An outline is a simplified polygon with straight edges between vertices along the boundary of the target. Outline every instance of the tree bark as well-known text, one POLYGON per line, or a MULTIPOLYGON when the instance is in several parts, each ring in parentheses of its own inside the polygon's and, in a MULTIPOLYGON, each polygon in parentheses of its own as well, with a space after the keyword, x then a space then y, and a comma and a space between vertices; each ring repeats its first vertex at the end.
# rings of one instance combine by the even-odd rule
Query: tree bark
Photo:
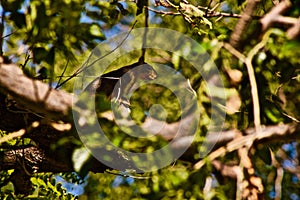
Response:
POLYGON ((70 111, 72 104, 73 98, 71 94, 66 93, 62 91, 58 91, 52 88, 46 84, 40 81, 31 79, 25 76, 20 68, 12 64, 8 64, 0 63, 0 92, 4 94, 8 94, 13 97, 13 99, 23 106, 35 113, 43 116, 47 118, 55 120, 70 121, 70 111))
MULTIPOLYGON (((14 173, 10 178, 15 185, 16 191, 23 194, 29 191, 31 187, 29 180, 32 174, 42 172, 74 172, 72 157, 72 152, 79 146, 70 142, 61 146, 61 148, 51 149, 51 144, 56 144, 62 137, 69 137, 72 142, 75 138, 79 141, 74 125, 71 111, 74 99, 71 94, 55 90, 51 88, 43 82, 26 77, 18 67, 12 64, 6 64, 0 63, 0 103, 0 130, 9 132, 24 129, 25 131, 24 137, 32 139, 35 143, 21 146, 1 146, 0 157, 0 170, 16 169, 14 173), (12 111, 7 108, 7 96, 10 96, 19 105, 23 106, 24 112, 16 112, 12 111), (31 123, 38 121, 38 126, 29 128, 31 123), (59 124, 62 120, 70 126, 64 127, 65 124, 59 124), (64 128, 56 128, 60 125, 64 128)), ((265 127, 261 135, 257 135, 253 128, 242 131, 236 130, 232 130, 216 133, 217 138, 212 136, 207 138, 208 142, 212 142, 218 147, 223 146, 227 152, 226 148, 237 140, 252 138, 254 144, 259 143, 267 143, 278 140, 283 141, 289 141, 292 139, 299 139, 300 126, 292 124, 265 127), (240 138, 236 138, 236 135, 244 135, 240 138)), ((180 145, 186 136, 185 133, 178 133, 178 127, 182 121, 169 124, 165 124, 163 129, 158 134, 167 140, 172 140, 176 134, 182 135, 182 141, 180 137, 176 143, 180 149, 180 145)), ((89 171, 94 172, 102 172, 109 168, 94 158, 89 161, 89 171)), ((180 159, 191 160, 197 149, 192 145, 180 159)), ((113 158, 123 166, 134 166, 134 162, 119 158, 116 152, 113 158)), ((142 127, 149 132, 154 131, 153 127, 147 120, 142 127)), ((189 124, 190 117, 183 119, 184 124, 189 124)), ((164 123, 154 119, 149 120, 158 124, 164 123)))

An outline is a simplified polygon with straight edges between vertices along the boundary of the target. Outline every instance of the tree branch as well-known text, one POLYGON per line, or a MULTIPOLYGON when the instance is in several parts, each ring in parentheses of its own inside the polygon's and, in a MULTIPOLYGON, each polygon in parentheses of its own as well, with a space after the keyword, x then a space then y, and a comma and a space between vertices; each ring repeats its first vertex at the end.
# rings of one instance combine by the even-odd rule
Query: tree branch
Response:
POLYGON ((234 48, 239 49, 240 47, 240 42, 244 33, 252 19, 253 12, 258 2, 257 0, 248 0, 247 3, 245 10, 242 15, 242 16, 238 21, 232 34, 229 42, 234 48))
POLYGON ((262 31, 265 31, 274 24, 277 23, 283 24, 291 26, 292 27, 288 28, 287 33, 288 38, 293 39, 297 38, 300 34, 300 18, 297 19, 297 18, 282 16, 282 14, 288 10, 292 5, 292 3, 288 0, 284 0, 277 5, 267 14, 263 17, 260 21, 262 25, 262 31))
MULTIPOLYGON (((70 126, 56 127, 45 120, 49 124, 40 122, 39 126, 35 127, 31 130, 26 129, 25 137, 31 138, 39 145, 35 146, 17 146, 12 149, 2 149, 0 160, 0 170, 17 169, 16 172, 21 173, 25 176, 38 172, 70 172, 74 171, 73 167, 72 156, 68 153, 62 157, 57 157, 61 154, 57 151, 51 151, 49 147, 50 143, 54 143, 64 135, 68 133, 73 134, 70 126)), ((48 119, 60 120, 64 117, 69 117, 69 111, 72 106, 73 96, 64 92, 51 89, 49 86, 39 81, 26 77, 18 67, 14 65, 9 65, 1 63, 0 70, 0 91, 10 95, 19 103, 34 112, 44 115, 48 119)), ((251 146, 257 142, 273 142, 277 139, 283 141, 299 138, 300 125, 290 124, 282 125, 264 127, 260 132, 252 128, 242 132, 238 130, 225 131, 217 134, 219 138, 217 139, 211 135, 206 139, 214 144, 224 145, 207 156, 209 160, 213 160, 228 153, 246 146, 251 146), (237 138, 237 135, 243 135, 237 138)), ((184 136, 174 143, 175 147, 181 148, 187 136, 184 132, 184 127, 182 133, 178 133, 178 129, 179 125, 189 126, 192 117, 188 116, 181 121, 169 124, 151 118, 142 125, 144 129, 159 135, 169 140, 173 139, 176 134, 184 136), (156 130, 155 123, 160 129, 156 130)), ((92 157, 90 172, 102 172, 109 168, 92 157)), ((194 169, 199 169, 206 163, 203 159, 194 165, 194 169)), ((64 145, 63 151, 71 152, 76 147, 64 145)), ((24 115, 23 114, 13 113, 9 113, 9 111, 3 111, 14 116, 24 115)), ((117 162, 124 162, 117 158, 117 152, 115 156, 117 162)), ((14 184, 18 184, 19 180, 15 179, 14 184)), ((23 126, 27 127, 29 125, 24 122, 23 126)), ((15 188, 23 188, 20 185, 15 188)), ((0 106, 4 106, 2 104, 0 101, 0 106)))
POLYGON ((297 125, 293 124, 287 124, 283 125, 278 125, 272 126, 262 127, 261 131, 256 131, 255 128, 251 128, 244 131, 244 136, 236 138, 233 140, 227 143, 226 145, 219 148, 208 155, 206 159, 201 160, 194 165, 194 169, 199 169, 208 161, 212 161, 219 157, 223 156, 227 153, 235 151, 245 146, 251 146, 256 143, 270 142, 272 141, 273 142, 277 140, 285 141, 295 139, 299 139, 300 137, 299 133, 300 131, 300 126, 298 123, 297 125), (272 138, 272 140, 269 139, 272 138))
POLYGON ((15 65, 11 64, 4 64, 0 59, 0 92, 11 95, 17 102, 34 112, 42 115, 50 119, 66 121, 66 116, 70 121, 70 116, 69 112, 72 106, 73 97, 69 94, 62 91, 58 91, 51 88, 46 84, 40 81, 31 79, 27 77, 23 74, 22 70, 15 65))
POLYGON ((282 21, 286 21, 280 17, 282 13, 283 13, 288 9, 289 9, 292 4, 291 3, 289 0, 284 0, 278 4, 268 13, 263 17, 260 21, 262 25, 262 31, 264 31, 268 29, 273 23, 278 22, 278 20, 282 22, 282 21))

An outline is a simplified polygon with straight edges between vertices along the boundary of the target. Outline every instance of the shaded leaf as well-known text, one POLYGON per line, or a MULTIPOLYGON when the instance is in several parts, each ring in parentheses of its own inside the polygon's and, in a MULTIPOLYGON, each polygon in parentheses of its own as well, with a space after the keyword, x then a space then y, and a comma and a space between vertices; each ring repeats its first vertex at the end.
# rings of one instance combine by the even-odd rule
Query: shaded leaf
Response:
POLYGON ((22 28, 22 27, 26 26, 25 15, 21 13, 17 12, 13 12, 10 17, 11 20, 14 21, 14 22, 18 28, 22 28))
POLYGON ((46 62, 51 66, 55 65, 54 64, 55 56, 55 47, 52 47, 48 53, 46 59, 45 57, 45 62, 46 62))
POLYGON ((1 3, 2 6, 5 11, 14 12, 16 12, 21 6, 23 2, 23 0, 14 0, 12 1, 2 0, 1 3))
POLYGON ((137 0, 137 4, 136 2, 137 6, 137 8, 136 15, 140 15, 143 11, 145 5, 146 7, 148 3, 147 1, 149 0, 137 0))
POLYGON ((260 158, 268 165, 271 165, 272 163, 271 153, 269 147, 267 146, 263 146, 257 153, 260 158))
POLYGON ((45 48, 41 47, 34 47, 33 49, 32 47, 33 58, 33 62, 38 64, 44 60, 48 54, 48 52, 45 48))

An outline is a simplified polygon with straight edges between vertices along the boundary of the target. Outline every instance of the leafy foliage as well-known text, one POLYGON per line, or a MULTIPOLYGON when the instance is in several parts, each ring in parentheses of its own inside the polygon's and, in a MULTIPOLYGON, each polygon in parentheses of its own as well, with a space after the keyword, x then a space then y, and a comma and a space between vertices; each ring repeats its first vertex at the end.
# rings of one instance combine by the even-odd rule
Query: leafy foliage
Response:
MULTIPOLYGON (((132 26, 143 27, 145 14, 143 0, 136 3, 130 1, 62 0, 58 1, 52 0, 41 1, 37 0, 1 0, 1 54, 18 64, 27 75, 36 78, 40 75, 41 79, 54 87, 65 80, 67 80, 59 89, 69 91, 73 91, 73 79, 68 80, 75 72, 92 49, 100 42, 123 30, 130 30, 132 26)), ((75 171, 82 177, 88 176, 84 193, 78 199, 233 199, 236 195, 236 180, 225 176, 209 162, 198 171, 192 167, 198 160, 201 145, 211 119, 211 97, 206 87, 205 81, 195 74, 195 69, 185 60, 170 52, 148 49, 145 56, 147 61, 154 60, 171 67, 190 80, 191 86, 197 94, 201 113, 199 125, 192 148, 185 157, 170 166, 151 173, 137 175, 133 172, 123 172, 98 174, 88 173, 92 156, 80 146, 72 153, 75 171)), ((251 87, 247 70, 245 64, 236 58, 226 49, 221 46, 229 40, 237 21, 236 17, 228 15, 213 17, 209 17, 208 12, 233 13, 242 14, 245 2, 228 0, 223 2, 211 1, 178 1, 156 1, 157 7, 150 3, 150 8, 156 12, 150 10, 150 27, 163 27, 184 33, 200 43, 211 56, 220 71, 225 86, 226 96, 226 105, 217 109, 226 109, 227 113, 225 128, 242 130, 253 126, 254 117, 251 87), (216 10, 210 9, 216 6, 216 10)), ((252 63, 257 80, 261 111, 260 116, 263 125, 269 125, 294 122, 299 123, 300 115, 300 79, 299 40, 291 40, 286 37, 285 26, 275 28, 265 44, 254 57, 252 63)), ((300 198, 299 187, 299 145, 297 140, 291 143, 283 141, 266 145, 258 144, 250 152, 256 175, 261 178, 264 188, 264 199, 273 199, 276 192, 278 169, 283 170, 284 175, 281 181, 281 199, 293 199, 300 198)), ((151 111, 151 105, 161 104, 166 112, 155 117, 171 123, 177 122, 181 118, 180 106, 171 90, 158 85, 152 84, 141 87, 135 91, 131 99, 132 112, 131 116, 137 124, 143 123, 151 111)), ((132 152, 151 152, 166 145, 168 141, 159 136, 146 140, 128 136, 114 123, 99 115, 99 120, 106 125, 102 128, 114 145, 132 152)), ((26 199, 77 199, 74 195, 67 193, 60 183, 56 183, 53 172, 43 174, 36 174, 30 179, 35 189, 26 199)), ((18 199, 11 184, 8 180, 13 171, 1 169, 0 176, 1 186, 0 199, 18 199)), ((255 18, 248 30, 245 31, 244 54, 248 53, 261 40, 257 28, 258 22, 255 18)), ((110 65, 110 70, 118 69, 137 61, 141 52, 131 52, 130 54, 118 59, 110 65)), ((1 145, 1 153, 4 149, 33 143, 29 138, 12 140, 1 145)), ((239 153, 231 152, 218 159, 229 165, 239 165, 239 153)), ((273 6, 273 2, 269 0, 260 2, 255 15, 261 16, 269 11, 273 6)), ((107 98, 100 94, 98 98, 102 103, 95 108, 101 113, 105 113, 111 105, 107 98)), ((295 6, 286 15, 297 18, 300 12, 299 7, 295 6)), ((86 138, 99 146, 96 134, 86 138)), ((67 173, 63 178, 76 180, 71 173, 67 173)), ((74 137, 66 137, 66 144, 74 142, 74 137)), ((10 134, 1 131, 1 137, 10 134)))

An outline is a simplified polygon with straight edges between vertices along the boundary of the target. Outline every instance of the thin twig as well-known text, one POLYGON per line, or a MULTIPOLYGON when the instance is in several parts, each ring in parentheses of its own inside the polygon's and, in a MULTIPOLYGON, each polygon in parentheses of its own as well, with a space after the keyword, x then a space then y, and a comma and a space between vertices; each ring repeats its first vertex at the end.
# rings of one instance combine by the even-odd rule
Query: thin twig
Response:
POLYGON ((69 63, 69 59, 67 59, 67 62, 61 75, 60 77, 59 75, 59 79, 57 84, 55 88, 56 89, 58 89, 60 84, 60 82, 62 79, 63 76, 64 78, 64 74, 67 68, 69 63))
POLYGON ((57 85, 57 88, 61 87, 64 84, 68 81, 75 77, 83 71, 87 69, 92 66, 93 66, 93 64, 104 58, 109 55, 115 51, 121 46, 122 46, 129 36, 135 26, 135 25, 137 22, 136 20, 128 33, 122 41, 114 48, 110 51, 104 55, 100 57, 94 61, 92 63, 88 64, 89 58, 83 65, 83 66, 78 69, 68 78, 61 83, 62 84, 57 85))
MULTIPOLYGON (((244 189, 243 185, 243 181, 245 177, 243 172, 244 166, 243 167, 243 162, 240 162, 238 168, 239 166, 239 171, 238 169, 239 174, 237 174, 236 185, 236 200, 241 200, 242 198, 242 193, 244 189)), ((242 159, 241 157, 240 160, 242 159)), ((244 149, 243 147, 242 149, 244 149)))
POLYGON ((141 62, 145 62, 146 47, 147 45, 147 34, 149 25, 148 22, 149 15, 148 6, 149 3, 148 0, 146 0, 146 6, 144 7, 145 13, 145 17, 144 15, 145 19, 144 18, 145 27, 143 36, 142 47, 142 54, 139 61, 141 62))
POLYGON ((231 13, 217 12, 210 12, 212 13, 208 13, 204 16, 207 18, 218 17, 230 17, 235 18, 239 18, 243 15, 231 13))
POLYGON ((252 59, 251 59, 247 57, 245 62, 249 78, 251 90, 251 93, 253 104, 254 122, 255 128, 259 129, 260 125, 261 125, 260 114, 260 108, 258 92, 257 85, 256 81, 255 74, 252 64, 252 59))
POLYGON ((223 46, 231 53, 235 56, 241 61, 246 64, 247 72, 248 72, 251 90, 251 94, 253 103, 254 121, 255 128, 259 129, 260 125, 261 125, 260 116, 260 109, 258 91, 257 86, 254 69, 253 70, 252 61, 253 57, 257 54, 260 49, 264 47, 267 41, 268 36, 267 36, 263 38, 265 38, 252 49, 251 50, 246 57, 232 46, 226 42, 223 46))
POLYGON ((36 121, 32 123, 29 127, 22 129, 19 130, 11 133, 7 135, 0 138, 0 144, 5 143, 3 142, 8 142, 8 141, 13 139, 19 137, 23 136, 26 132, 28 132, 32 131, 32 129, 37 127, 41 124, 40 123, 36 121))
POLYGON ((177 6, 168 0, 165 1, 171 6, 176 9, 179 9, 179 6, 177 6))
POLYGON ((208 5, 205 11, 205 16, 207 16, 209 9, 210 6, 212 2, 212 0, 210 0, 208 5))
POLYGON ((207 161, 211 161, 216 159, 216 158, 224 156, 227 153, 229 153, 239 149, 245 146, 252 146, 253 142, 273 137, 282 136, 291 134, 295 134, 299 131, 300 127, 295 125, 275 125, 277 126, 272 126, 261 128, 261 131, 257 131, 255 130, 254 132, 250 131, 252 133, 244 132, 249 134, 235 139, 231 141, 225 146, 221 147, 214 151, 209 154, 205 159, 201 160, 194 165, 194 169, 197 170, 201 168, 207 161))
POLYGON ((277 172, 276 175, 277 175, 275 181, 275 191, 276 197, 275 195, 275 200, 280 200, 282 196, 281 193, 282 195, 282 182, 284 174, 284 172, 283 167, 279 166, 276 171, 277 172))
POLYGON ((144 176, 145 177, 141 176, 138 176, 132 175, 128 173, 120 172, 122 173, 116 173, 112 171, 106 170, 105 172, 109 174, 120 176, 133 178, 136 179, 149 179, 152 177, 144 176))
MULTIPOLYGON (((207 18, 220 17, 228 17, 237 18, 241 18, 242 15, 240 14, 230 13, 222 12, 212 11, 210 10, 203 16, 207 18)), ((156 10, 150 7, 148 7, 148 10, 154 12, 158 14, 165 15, 172 15, 177 16, 182 14, 180 12, 164 11, 160 10, 156 10)), ((255 15, 251 16, 255 19, 261 19, 261 16, 253 16, 255 15)), ((204 10, 202 9, 207 7, 203 7, 203 8, 198 6, 199 9, 204 10)))
POLYGON ((282 183, 284 172, 283 168, 280 163, 276 160, 276 156, 270 149, 270 153, 272 161, 272 167, 273 165, 276 169, 276 173, 275 186, 274 184, 275 188, 275 199, 277 200, 281 199, 281 195, 282 183))
POLYGON ((260 115, 260 109, 259 98, 255 74, 252 63, 253 58, 266 44, 272 31, 271 29, 270 31, 266 32, 263 37, 261 42, 260 42, 255 46, 251 49, 246 58, 245 62, 247 69, 247 70, 249 77, 251 89, 251 93, 253 102, 254 122, 255 127, 257 130, 260 129, 261 124, 260 115))
POLYGON ((156 10, 150 7, 148 7, 148 11, 149 10, 158 14, 167 15, 182 15, 178 12, 170 12, 166 11, 156 10))
POLYGON ((14 33, 18 31, 16 30, 8 34, 1 37, 1 39, 5 39, 5 38, 10 36, 14 34, 14 33))
POLYGON ((5 143, 3 142, 7 142, 15 138, 23 136, 25 133, 26 132, 25 129, 20 129, 19 131, 13 132, 7 135, 0 138, 0 144, 5 143))
POLYGON ((2 11, 1 15, 0 30, 0 56, 3 56, 3 44, 4 36, 3 38, 4 28, 4 21, 5 11, 2 11))
POLYGON ((244 55, 237 50, 228 43, 224 43, 223 46, 223 47, 227 50, 233 55, 238 58, 238 59, 244 63, 245 63, 246 58, 245 55, 244 55))
MULTIPOLYGON (((241 18, 242 16, 242 14, 229 13, 225 12, 218 12, 214 10, 220 5, 217 4, 214 8, 210 9, 206 8, 208 7, 201 6, 197 6, 198 9, 199 7, 199 9, 204 11, 208 10, 207 14, 203 16, 207 18, 212 17, 219 17, 221 16, 226 17, 241 18)), ((254 19, 261 19, 262 17, 263 16, 252 15, 250 16, 254 19)))
POLYGON ((214 151, 208 155, 205 159, 201 160, 194 165, 194 169, 199 169, 205 164, 207 160, 210 161, 214 160, 219 157, 223 156, 227 153, 232 152, 244 146, 251 146, 254 141, 256 133, 251 135, 243 136, 244 137, 237 138, 227 144, 226 147, 221 147, 215 151, 214 151))

